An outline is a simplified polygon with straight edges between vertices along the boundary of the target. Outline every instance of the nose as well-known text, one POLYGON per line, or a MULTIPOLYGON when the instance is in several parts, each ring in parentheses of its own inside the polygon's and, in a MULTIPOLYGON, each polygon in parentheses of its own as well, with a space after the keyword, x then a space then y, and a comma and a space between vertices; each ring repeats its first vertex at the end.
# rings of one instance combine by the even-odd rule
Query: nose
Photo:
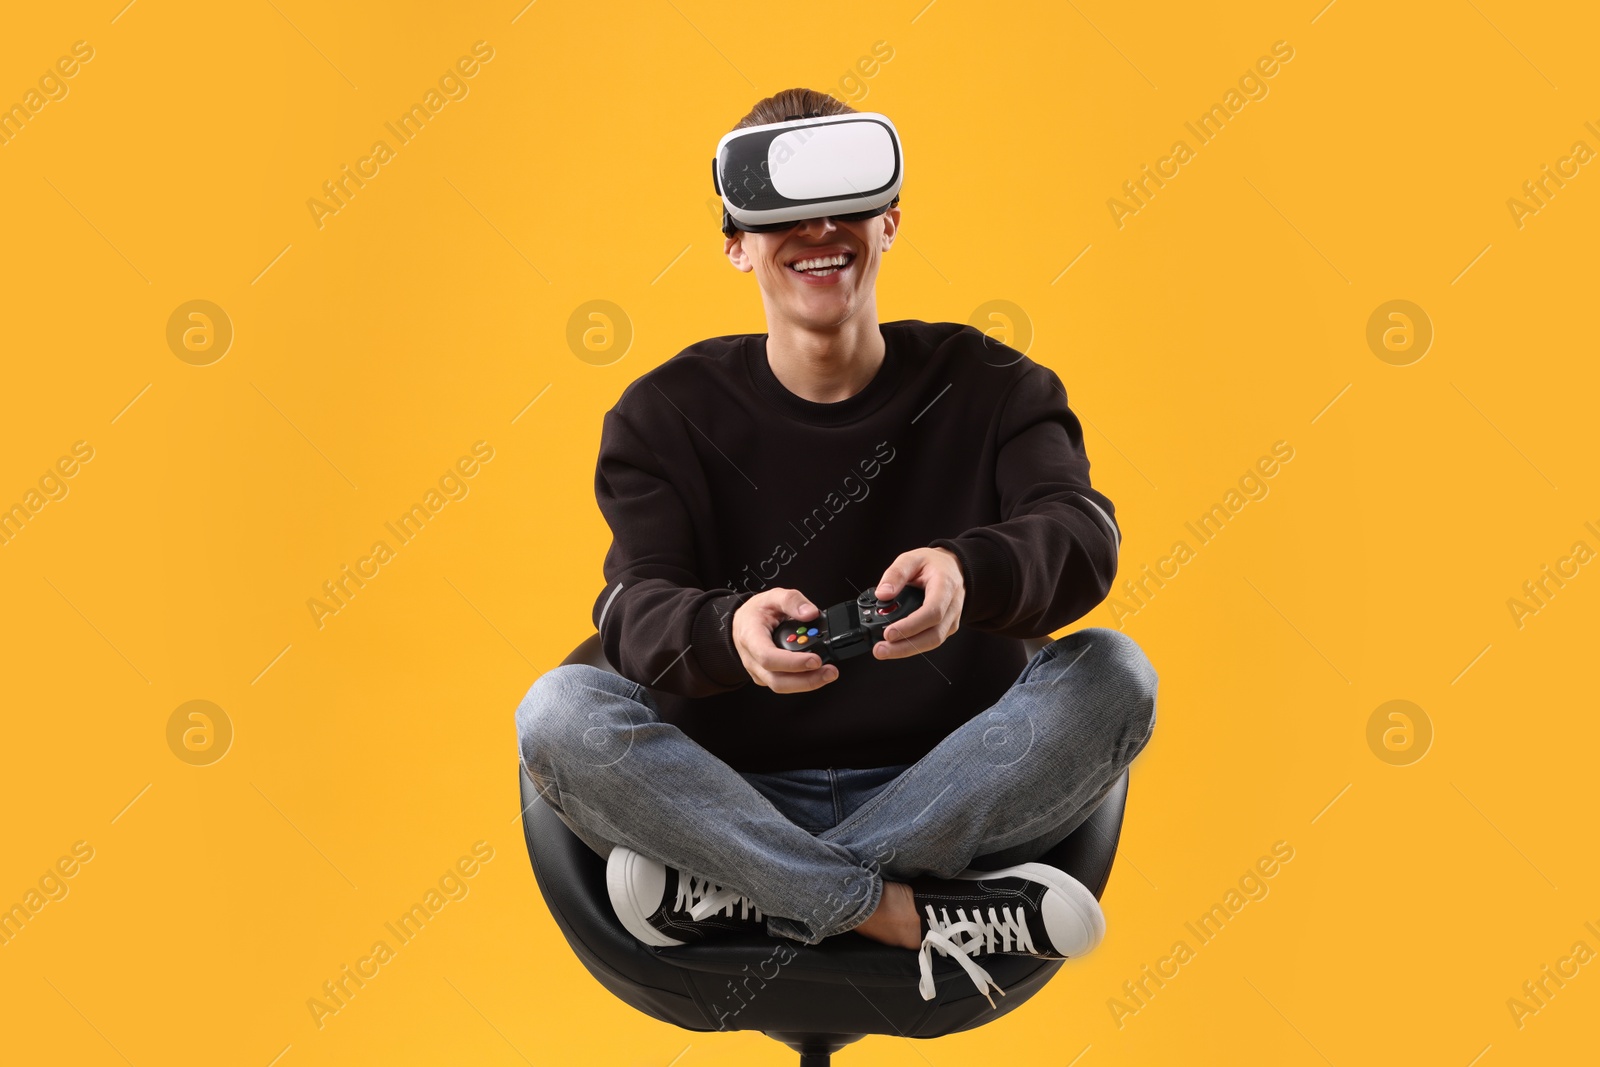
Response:
POLYGON ((825 234, 838 228, 830 217, 819 217, 802 220, 798 225, 799 232, 825 234))

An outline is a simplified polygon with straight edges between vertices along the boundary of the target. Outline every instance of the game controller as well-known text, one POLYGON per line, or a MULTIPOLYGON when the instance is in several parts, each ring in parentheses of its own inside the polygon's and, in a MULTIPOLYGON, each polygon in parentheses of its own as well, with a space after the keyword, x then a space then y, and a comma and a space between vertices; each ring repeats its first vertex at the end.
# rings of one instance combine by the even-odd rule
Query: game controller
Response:
POLYGON ((824 664, 865 654, 880 640, 886 627, 906 617, 922 606, 925 592, 920 588, 907 585, 892 600, 880 600, 872 589, 865 590, 853 601, 844 602, 829 608, 811 623, 787 618, 772 631, 775 646, 790 651, 816 653, 824 664))

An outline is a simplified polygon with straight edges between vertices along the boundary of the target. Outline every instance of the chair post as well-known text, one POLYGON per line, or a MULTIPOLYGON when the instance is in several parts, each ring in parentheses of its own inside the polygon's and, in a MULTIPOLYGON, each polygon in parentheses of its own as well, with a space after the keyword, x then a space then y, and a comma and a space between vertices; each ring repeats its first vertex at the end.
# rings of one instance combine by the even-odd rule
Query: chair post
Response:
POLYGON ((782 1032, 767 1031, 766 1035, 785 1044, 800 1054, 800 1067, 831 1067, 831 1054, 860 1039, 865 1035, 822 1034, 811 1032, 782 1032))

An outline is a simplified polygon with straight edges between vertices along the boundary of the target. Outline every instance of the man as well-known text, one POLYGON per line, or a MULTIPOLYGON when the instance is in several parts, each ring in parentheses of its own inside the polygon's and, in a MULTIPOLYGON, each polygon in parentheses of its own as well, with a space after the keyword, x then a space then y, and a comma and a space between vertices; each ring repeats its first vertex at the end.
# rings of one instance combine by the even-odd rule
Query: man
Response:
MULTIPOLYGON (((893 199, 875 208, 752 228, 724 215, 727 259, 759 282, 769 333, 717 337, 693 345, 631 384, 605 418, 596 477, 597 501, 614 535, 593 615, 612 673, 573 663, 539 677, 516 712, 523 766, 565 823, 608 862, 608 889, 619 918, 641 942, 665 947, 713 936, 767 934, 813 943, 848 931, 921 953, 922 996, 932 999, 931 950, 956 958, 987 997, 990 977, 973 959, 991 951, 1075 958, 1100 942, 1105 922, 1093 893, 1066 873, 1035 861, 1082 823, 1146 743, 1154 726, 1157 675, 1132 639, 1110 629, 1079 629, 1028 657, 1022 639, 1048 636, 1100 604, 1113 584, 1120 536, 1110 499, 1091 487, 1080 425, 1054 372, 963 324, 878 321, 874 281, 901 223, 896 181, 893 199), (923 606, 890 624, 869 655, 832 662, 772 636, 785 620, 817 624, 820 611, 868 589, 888 605, 909 585, 923 590, 923 606)), ((795 88, 760 102, 735 130, 856 112, 825 94, 795 88)))

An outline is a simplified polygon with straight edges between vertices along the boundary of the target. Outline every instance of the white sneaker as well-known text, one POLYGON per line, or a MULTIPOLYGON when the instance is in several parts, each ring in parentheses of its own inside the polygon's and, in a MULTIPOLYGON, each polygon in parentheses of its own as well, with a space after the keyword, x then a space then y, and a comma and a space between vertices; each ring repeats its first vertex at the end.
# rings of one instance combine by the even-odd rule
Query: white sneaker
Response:
POLYGON ((952 879, 922 878, 909 881, 924 935, 920 951, 920 994, 925 1001, 935 998, 931 951, 955 958, 993 1007, 989 987, 1005 993, 972 958, 983 954, 1023 954, 1054 960, 1082 956, 1097 946, 1105 935, 1105 919, 1096 897, 1081 883, 1062 870, 1037 862, 1029 862, 994 871, 964 871, 952 879))
POLYGON ((624 846, 614 846, 607 859, 607 887, 612 906, 626 929, 642 943, 659 947, 676 946, 714 936, 766 936, 766 919, 748 898, 735 891, 669 867, 624 846))

